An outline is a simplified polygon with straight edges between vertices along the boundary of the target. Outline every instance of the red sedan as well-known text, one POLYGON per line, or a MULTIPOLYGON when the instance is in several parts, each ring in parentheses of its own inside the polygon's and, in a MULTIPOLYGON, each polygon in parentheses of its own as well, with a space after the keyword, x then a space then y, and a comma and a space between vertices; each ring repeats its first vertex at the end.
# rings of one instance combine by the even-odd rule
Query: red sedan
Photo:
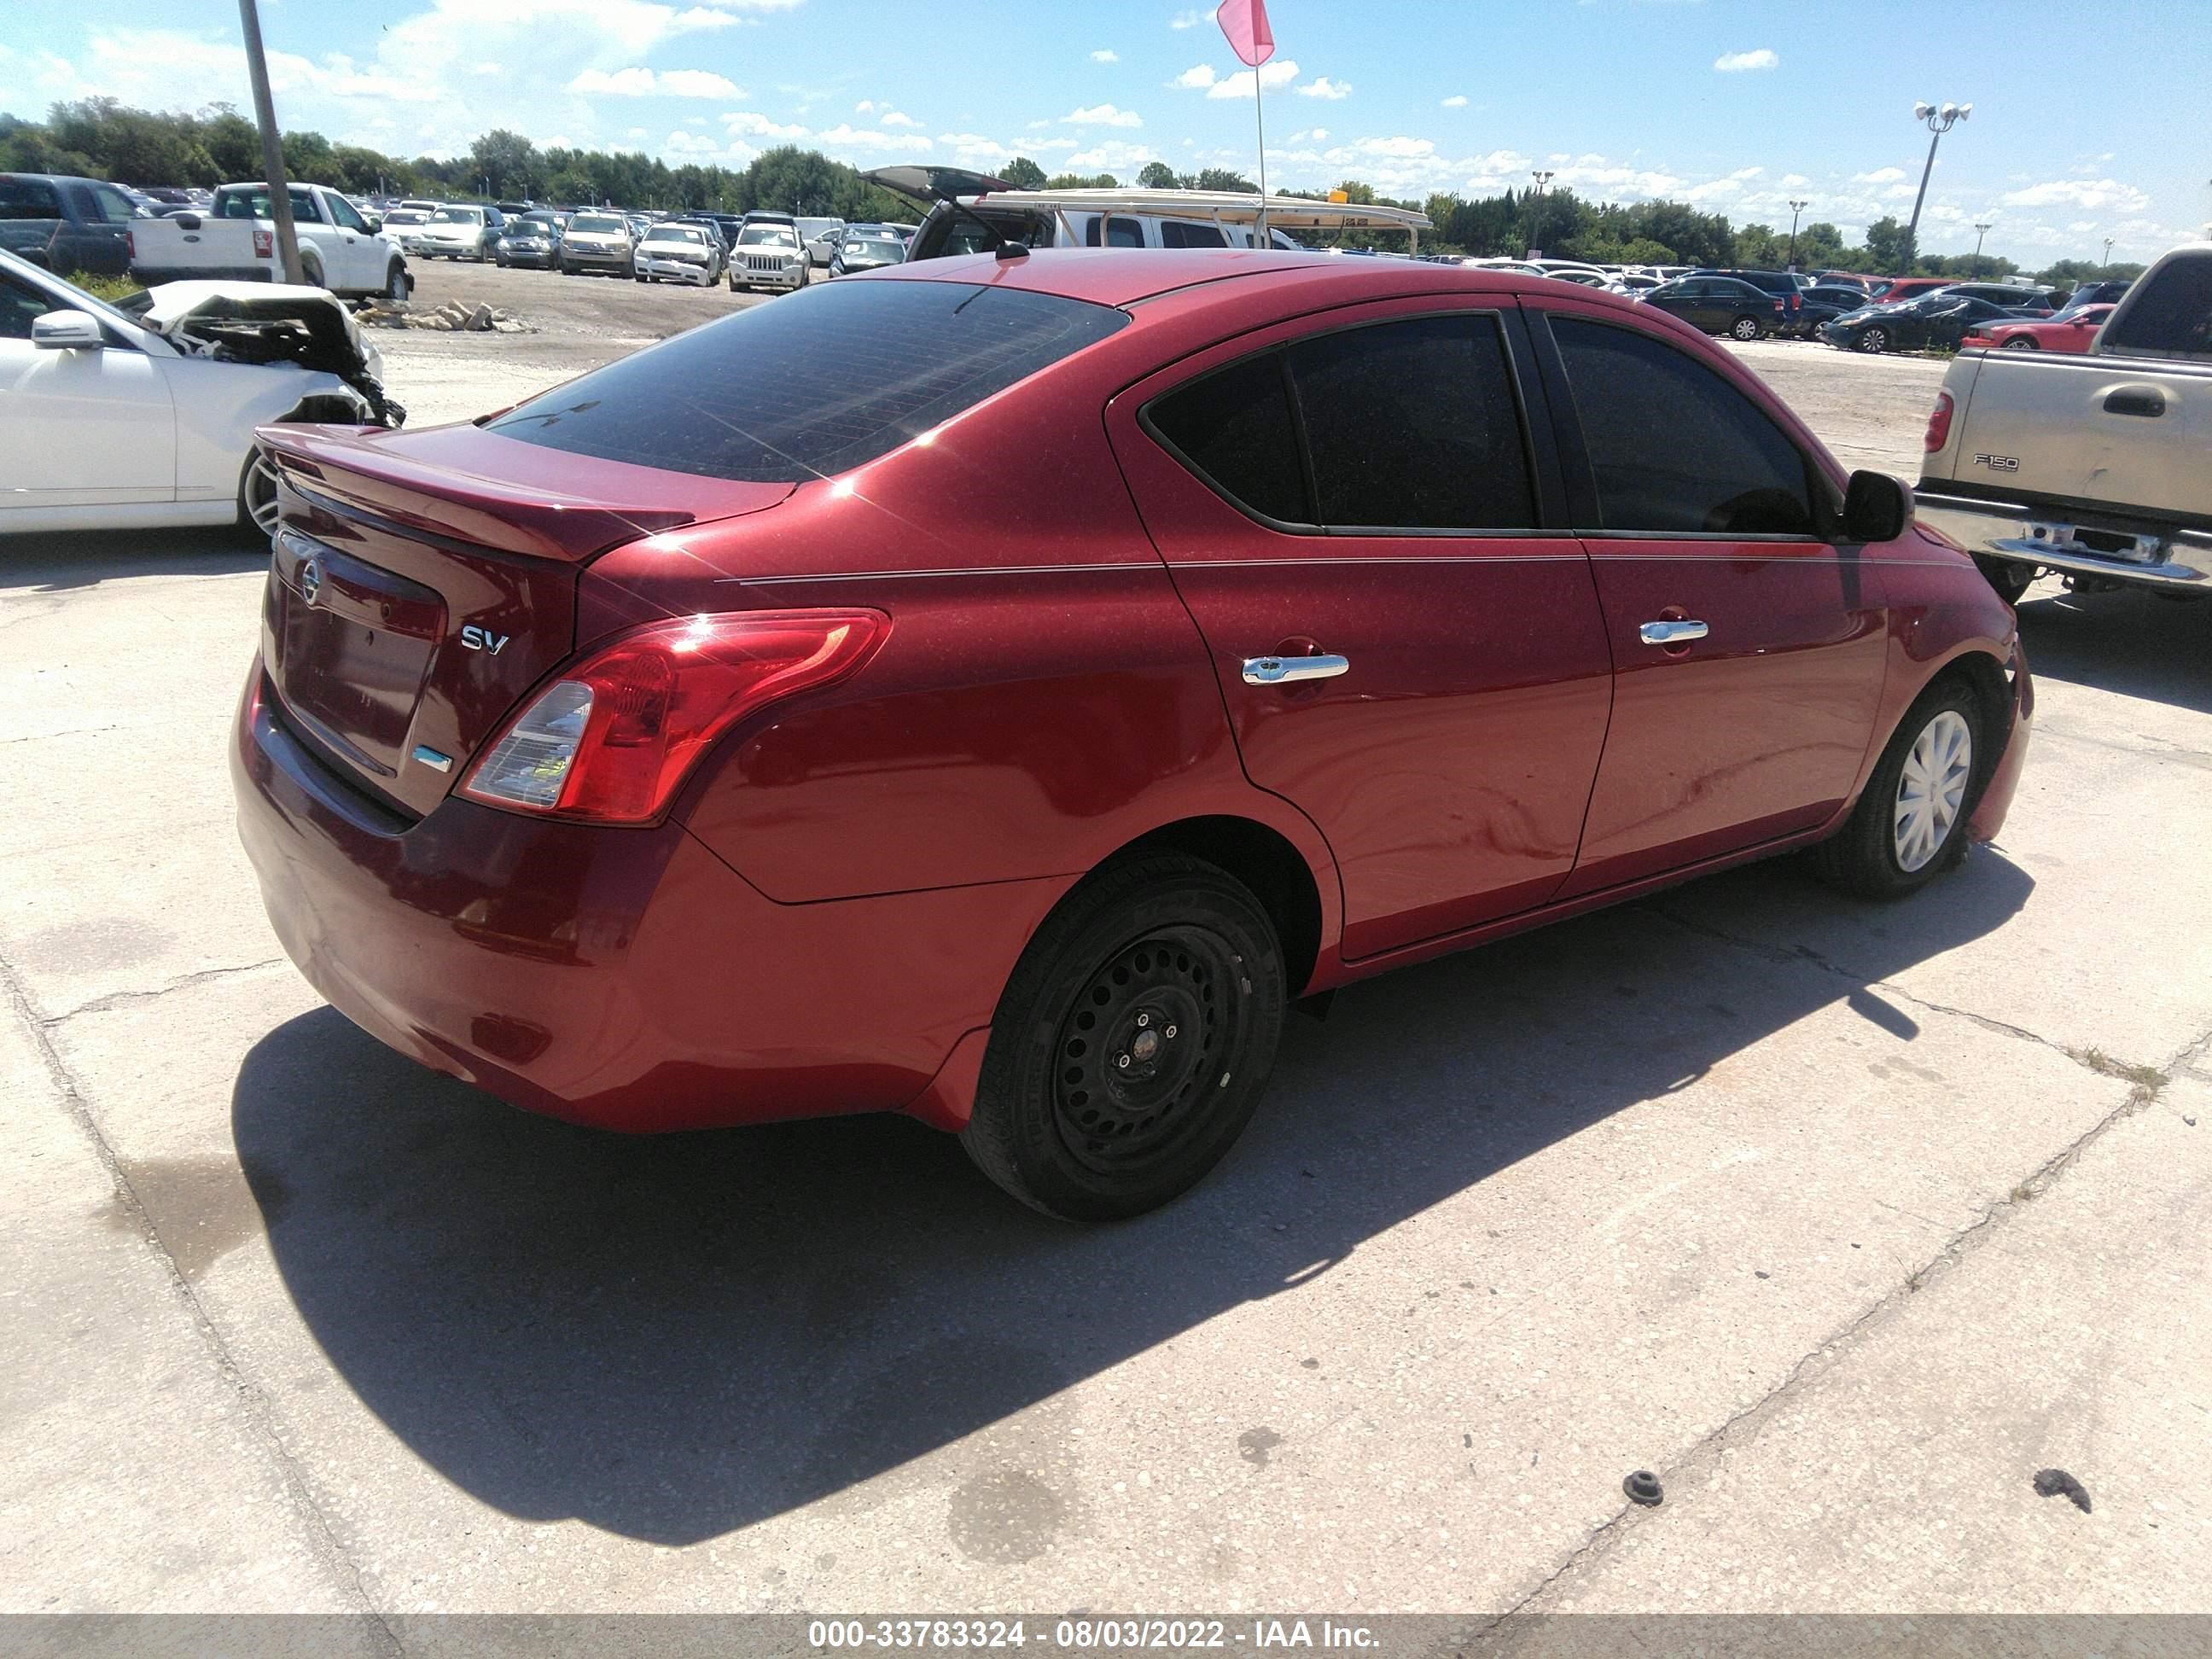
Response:
POLYGON ((2098 304, 2063 317, 1983 325, 1963 337, 1961 347, 2031 350, 2039 349, 2075 354, 2086 354, 2104 321, 2116 307, 2112 304, 2098 304))
POLYGON ((260 435, 280 474, 283 519, 232 754, 244 838, 283 944, 319 992, 386 1043, 524 1107, 609 1128, 649 1132, 859 1110, 903 1111, 963 1136, 983 1170, 1028 1203, 1072 1218, 1133 1214, 1181 1193, 1224 1155, 1256 1107, 1292 1000, 1748 860, 1806 848, 1834 880, 1875 897, 1916 890, 1998 829, 2022 763, 2032 696, 2011 615, 1961 551, 1913 526, 1902 484, 1843 471, 1762 383, 1688 326, 1627 301, 1541 279, 1404 262, 1241 251, 1069 251, 930 260, 823 286, 695 330, 475 424, 394 433, 282 426, 260 435))

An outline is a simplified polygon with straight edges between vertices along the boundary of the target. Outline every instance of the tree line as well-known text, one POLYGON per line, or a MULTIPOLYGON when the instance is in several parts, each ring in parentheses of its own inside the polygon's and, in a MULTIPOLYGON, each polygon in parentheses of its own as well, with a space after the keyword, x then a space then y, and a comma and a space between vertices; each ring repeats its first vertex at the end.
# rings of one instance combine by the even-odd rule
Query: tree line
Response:
MULTIPOLYGON (((674 166, 641 153, 538 146, 504 128, 483 134, 461 155, 400 159, 307 130, 285 132, 282 149, 291 177, 357 194, 611 204, 653 210, 775 210, 855 220, 911 220, 915 204, 867 183, 853 167, 792 144, 765 151, 742 168, 689 163, 674 166)), ((1850 244, 1834 223, 1818 220, 1790 232, 1661 200, 1625 204, 1586 200, 1568 189, 1507 191, 1474 199, 1443 191, 1419 201, 1383 198, 1362 181, 1346 179, 1337 186, 1350 201, 1421 210, 1436 227, 1423 240, 1425 249, 1484 257, 1520 257, 1530 250, 1597 263, 1782 268, 1794 252, 1799 269, 1991 277, 2018 273, 2018 264, 1998 256, 1921 254, 1905 225, 1886 216, 1850 244)), ((193 112, 143 111, 106 97, 54 104, 42 125, 0 112, 0 171, 80 174, 134 185, 209 185, 258 176, 262 161, 254 124, 223 103, 193 112)), ((1155 160, 1137 173, 1139 186, 1253 192, 1256 186, 1239 173, 1216 167, 1186 174, 1155 160)), ((1114 174, 1048 174, 1035 161, 1017 155, 996 173, 1018 188, 1115 187, 1114 174)), ((2142 265, 2063 260, 2035 274, 2040 281, 2064 283, 2139 274, 2142 265)), ((1313 240, 1388 246, 1399 240, 1395 232, 1352 231, 1313 240)))

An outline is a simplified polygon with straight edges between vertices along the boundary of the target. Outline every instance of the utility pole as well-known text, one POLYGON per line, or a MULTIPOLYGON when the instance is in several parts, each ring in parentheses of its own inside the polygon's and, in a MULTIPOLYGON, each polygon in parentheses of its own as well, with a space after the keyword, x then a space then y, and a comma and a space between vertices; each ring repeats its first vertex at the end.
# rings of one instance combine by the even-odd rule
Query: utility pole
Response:
POLYGON ((2104 254, 2103 264, 2108 268, 2111 263, 2110 256, 2112 248, 2114 245, 2115 239, 2109 237, 2104 239, 2103 246, 2104 254))
POLYGON ((1897 274, 1909 275, 1911 258, 1917 254, 1917 231, 1940 138, 1956 124, 1969 116, 1973 105, 1946 103, 1939 106, 1923 102, 1915 105, 1915 117, 1927 125, 1933 136, 1908 231, 1906 270, 1897 274))
POLYGON ((1993 222, 1976 222, 1973 227, 1978 234, 1974 258, 1975 262, 1975 274, 1981 274, 1979 269, 1984 240, 1988 230, 1993 227, 1993 222))
POLYGON ((277 252, 287 283, 299 284, 304 280, 289 192, 289 186, 264 57, 256 0, 240 0, 242 31, 270 198, 277 252))
POLYGON ((1802 210, 1810 204, 1808 199, 1791 199, 1789 204, 1791 207, 1793 213, 1789 253, 1786 268, 1794 272, 1796 268, 1796 248, 1798 222, 1802 210))
POLYGON ((1542 256, 1542 248, 1536 228, 1540 222, 1542 198, 1548 184, 1555 175, 1552 170, 1534 170, 1529 174, 1535 182, 1532 195, 1537 205, 1535 210, 1532 212, 1529 239, 1532 245, 1528 247, 1525 257, 1532 260, 1542 256))

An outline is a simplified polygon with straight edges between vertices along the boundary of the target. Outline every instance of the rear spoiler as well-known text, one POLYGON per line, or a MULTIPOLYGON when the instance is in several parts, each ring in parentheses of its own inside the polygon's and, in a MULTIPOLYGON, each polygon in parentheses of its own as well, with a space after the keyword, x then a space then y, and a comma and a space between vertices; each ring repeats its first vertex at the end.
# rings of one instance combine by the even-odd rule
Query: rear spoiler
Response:
MULTIPOLYGON (((468 426, 411 434, 404 454, 379 441, 396 434, 336 427, 281 425, 258 428, 256 441, 288 485, 345 511, 365 513, 419 533, 531 557, 579 563, 615 545, 695 522, 702 514, 667 504, 586 499, 562 493, 556 480, 573 480, 580 459, 553 450, 492 437, 468 426), (481 470, 487 446, 496 446, 501 476, 494 478, 481 470)), ((778 500, 792 487, 777 485, 778 500)))

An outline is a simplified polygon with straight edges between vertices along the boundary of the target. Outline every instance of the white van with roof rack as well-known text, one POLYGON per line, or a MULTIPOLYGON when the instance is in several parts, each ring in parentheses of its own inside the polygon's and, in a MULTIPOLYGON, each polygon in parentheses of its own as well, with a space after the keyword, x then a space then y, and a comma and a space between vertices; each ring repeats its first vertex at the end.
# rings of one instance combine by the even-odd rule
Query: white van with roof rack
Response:
POLYGON ((1001 179, 963 169, 908 164, 882 167, 862 174, 871 183, 932 206, 908 245, 908 262, 1014 246, 1030 249, 1054 247, 1303 247, 1290 233, 1366 229, 1407 232, 1410 252, 1419 252, 1419 234, 1433 227, 1425 215, 1412 210, 1297 198, 1228 192, 1116 187, 1032 191, 1018 189, 1001 179), (1264 244, 1259 233, 1263 207, 1266 227, 1264 244))

